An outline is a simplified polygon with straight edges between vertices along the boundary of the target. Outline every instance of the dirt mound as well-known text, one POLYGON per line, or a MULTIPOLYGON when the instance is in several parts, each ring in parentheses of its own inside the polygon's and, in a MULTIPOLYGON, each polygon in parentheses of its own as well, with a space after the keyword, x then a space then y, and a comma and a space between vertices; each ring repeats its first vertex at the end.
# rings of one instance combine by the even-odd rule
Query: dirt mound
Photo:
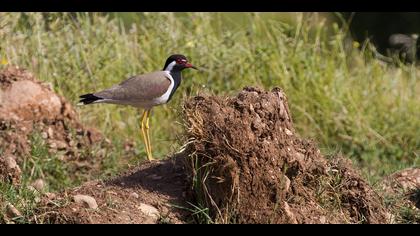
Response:
POLYGON ((314 142, 299 138, 295 132, 286 97, 278 87, 269 93, 255 88, 245 88, 237 97, 229 98, 201 95, 188 100, 184 105, 184 111, 189 142, 187 149, 189 153, 189 166, 195 197, 197 202, 211 209, 211 213, 217 222, 260 223, 387 223, 387 214, 380 198, 352 167, 351 163, 344 158, 339 157, 328 159, 321 154, 314 142))
POLYGON ((189 207, 185 205, 188 200, 187 195, 187 186, 184 158, 182 154, 164 161, 150 163, 146 163, 116 178, 106 181, 94 181, 86 183, 79 187, 65 192, 55 196, 46 196, 38 208, 37 217, 31 220, 38 223, 93 223, 97 224, 120 223, 126 224, 131 223, 139 224, 144 223, 148 224, 153 223, 186 223, 190 212, 180 209, 189 207), (85 204, 76 202, 75 197, 79 195, 87 199, 85 204))
POLYGON ((390 199, 391 204, 390 208, 396 218, 395 220, 398 220, 402 222, 413 222, 420 223, 420 168, 409 168, 397 172, 390 175, 385 178, 382 182, 382 187, 386 196, 390 199), (412 214, 406 214, 407 211, 412 211, 412 214), (405 212, 401 210, 401 209, 405 209, 405 212))
POLYGON ((93 170, 98 168, 98 159, 91 156, 82 151, 103 139, 102 135, 94 129, 83 127, 80 123, 73 107, 62 97, 53 92, 51 88, 35 79, 33 75, 26 71, 17 67, 9 67, 0 72, 0 181, 10 181, 13 183, 19 183, 21 174, 20 167, 25 157, 30 157, 34 153, 31 153, 36 137, 41 140, 39 143, 45 146, 49 153, 60 155, 60 159, 73 164, 74 173, 81 169, 93 170))
POLYGON ((62 98, 55 94, 48 88, 37 81, 35 79, 29 72, 15 67, 9 67, 0 73, 0 99, 1 103, 0 108, 0 119, 5 120, 25 121, 32 120, 53 119, 65 116, 74 117, 74 113, 72 109, 63 105, 68 104, 62 101, 62 98))
POLYGON ((418 191, 420 188, 420 168, 409 168, 397 172, 392 174, 383 180, 383 187, 385 191, 390 192, 395 192, 393 193, 400 192, 409 192, 418 191))

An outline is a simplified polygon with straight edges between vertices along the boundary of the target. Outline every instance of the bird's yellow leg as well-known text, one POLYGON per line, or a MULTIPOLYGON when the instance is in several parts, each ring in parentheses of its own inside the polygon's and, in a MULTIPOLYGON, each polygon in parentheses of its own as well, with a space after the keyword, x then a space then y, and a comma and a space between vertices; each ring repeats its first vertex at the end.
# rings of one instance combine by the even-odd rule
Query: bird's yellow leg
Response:
POLYGON ((148 146, 148 153, 149 151, 148 156, 149 160, 154 160, 154 158, 152 156, 152 148, 150 139, 149 128, 149 119, 151 112, 150 108, 149 110, 145 111, 147 112, 146 117, 145 129, 147 138, 148 142, 147 140, 148 146))
POLYGON ((140 127, 142 132, 143 140, 145 146, 148 159, 149 159, 149 148, 148 141, 145 128, 145 123, 148 111, 146 110, 145 110, 142 115, 141 120, 141 122, 140 127))

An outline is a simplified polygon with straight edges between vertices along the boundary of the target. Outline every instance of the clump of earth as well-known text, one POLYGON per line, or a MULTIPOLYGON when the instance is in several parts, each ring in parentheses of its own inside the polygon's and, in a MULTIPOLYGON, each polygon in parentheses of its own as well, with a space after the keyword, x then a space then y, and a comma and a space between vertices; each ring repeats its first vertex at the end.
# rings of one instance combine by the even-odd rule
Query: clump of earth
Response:
POLYGON ((50 86, 39 81, 29 72, 18 67, 10 66, 0 72, 0 181, 15 184, 20 184, 22 175, 22 166, 25 160, 31 161, 35 146, 48 150, 50 154, 57 155, 58 159, 70 166, 71 172, 75 177, 80 174, 89 176, 100 169, 101 157, 88 154, 87 150, 91 150, 100 142, 99 148, 107 144, 102 134, 95 129, 83 126, 80 122, 73 106, 62 96, 55 93, 50 86))
POLYGON ((389 215, 383 204, 383 200, 361 176, 346 158, 340 157, 327 158, 321 154, 315 142, 299 137, 294 128, 286 96, 281 89, 276 88, 271 91, 247 87, 235 97, 221 97, 205 95, 194 97, 184 104, 187 135, 191 140, 187 149, 190 153, 189 170, 195 181, 196 199, 210 209, 212 215, 218 222, 253 223, 387 223, 389 215))

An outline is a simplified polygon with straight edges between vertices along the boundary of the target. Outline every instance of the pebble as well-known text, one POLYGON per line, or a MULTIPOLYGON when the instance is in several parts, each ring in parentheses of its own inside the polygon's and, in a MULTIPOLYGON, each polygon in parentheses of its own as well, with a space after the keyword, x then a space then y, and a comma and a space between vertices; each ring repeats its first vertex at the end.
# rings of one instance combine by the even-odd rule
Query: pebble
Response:
POLYGON ((7 156, 5 159, 7 168, 10 169, 15 169, 17 166, 17 164, 14 158, 10 156, 7 156))
POLYGON ((74 201, 78 204, 80 204, 91 209, 97 209, 98 207, 96 200, 92 197, 87 195, 82 195, 78 194, 73 197, 74 201))
POLYGON ((42 179, 38 179, 34 181, 31 185, 32 186, 38 191, 40 192, 43 191, 44 187, 45 189, 45 183, 42 179))
POLYGON ((305 159, 305 155, 299 152, 296 152, 295 155, 296 159, 301 162, 303 162, 305 159))
POLYGON ((49 138, 52 138, 54 133, 53 129, 50 127, 49 126, 47 131, 49 138))
POLYGON ((159 216, 159 211, 154 207, 150 205, 146 204, 140 203, 139 210, 147 216, 148 216, 155 220, 158 220, 159 216))
POLYGON ((284 184, 284 188, 286 193, 289 192, 290 184, 291 182, 289 178, 288 178, 285 174, 283 178, 284 184))
POLYGON ((387 223, 392 224, 396 224, 397 220, 396 222, 396 218, 395 215, 394 215, 390 213, 386 213, 386 217, 388 221, 387 223))
POLYGON ((58 149, 66 149, 67 147, 67 143, 63 141, 58 140, 54 141, 56 142, 57 148, 58 149))
POLYGON ((293 134, 289 129, 285 128, 285 133, 290 136, 294 135, 293 134))
POLYGON ((16 209, 12 204, 8 203, 6 206, 6 212, 9 217, 13 218, 22 216, 22 215, 19 210, 16 209))
POLYGON ((76 141, 71 140, 69 143, 70 148, 71 147, 74 147, 76 143, 74 142, 76 141))
POLYGON ((47 139, 48 137, 48 136, 47 132, 42 132, 41 135, 42 139, 47 139))
POLYGON ((50 144, 49 142, 49 147, 52 149, 56 149, 57 148, 57 144, 55 142, 51 142, 50 144))
POLYGON ((45 192, 45 196, 50 200, 52 200, 56 198, 56 194, 55 193, 51 193, 47 192, 46 194, 45 192))

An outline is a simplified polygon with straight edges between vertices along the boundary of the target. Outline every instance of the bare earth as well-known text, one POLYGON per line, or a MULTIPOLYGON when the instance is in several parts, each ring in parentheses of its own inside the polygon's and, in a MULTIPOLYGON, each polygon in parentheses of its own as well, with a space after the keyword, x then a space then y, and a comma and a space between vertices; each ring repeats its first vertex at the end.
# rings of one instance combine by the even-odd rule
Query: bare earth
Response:
POLYGON ((40 210, 39 215, 42 215, 42 221, 53 223, 92 223, 96 224, 119 223, 134 223, 139 224, 144 223, 148 224, 155 223, 186 223, 189 212, 181 209, 180 207, 188 207, 186 204, 187 197, 186 178, 182 156, 178 156, 168 160, 150 163, 146 163, 116 178, 106 181, 94 181, 86 183, 79 187, 74 189, 68 190, 58 196, 51 198, 44 198, 43 206, 40 210), (97 209, 91 209, 87 205, 75 203, 72 198, 78 194, 90 196, 96 200, 98 207, 97 209), (69 202, 63 207, 54 207, 56 202, 60 203, 69 202))

